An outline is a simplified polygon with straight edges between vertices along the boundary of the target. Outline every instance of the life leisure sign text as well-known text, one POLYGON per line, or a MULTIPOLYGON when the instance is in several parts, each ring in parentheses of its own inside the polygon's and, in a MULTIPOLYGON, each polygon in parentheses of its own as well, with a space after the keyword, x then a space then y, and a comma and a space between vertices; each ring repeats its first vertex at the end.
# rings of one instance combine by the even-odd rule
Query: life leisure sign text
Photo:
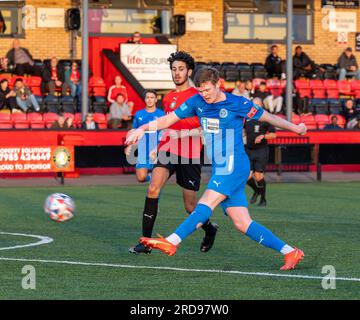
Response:
POLYGON ((322 7, 327 6, 331 6, 335 8, 343 8, 352 9, 359 8, 359 0, 352 1, 340 0, 322 0, 322 7))
POLYGON ((70 146, 65 147, 61 146, 45 146, 41 147, 0 147, 0 173, 25 173, 68 172, 74 172, 74 147, 70 146))
POLYGON ((171 81, 172 79, 168 61, 167 60, 171 53, 176 52, 176 45, 158 44, 121 44, 120 51, 121 61, 138 81, 171 81))

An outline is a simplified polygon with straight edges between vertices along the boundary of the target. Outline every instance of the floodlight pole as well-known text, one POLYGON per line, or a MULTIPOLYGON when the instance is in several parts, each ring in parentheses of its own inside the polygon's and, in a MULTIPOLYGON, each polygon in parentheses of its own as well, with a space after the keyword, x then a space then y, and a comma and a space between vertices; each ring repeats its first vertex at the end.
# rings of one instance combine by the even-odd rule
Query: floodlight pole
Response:
POLYGON ((87 112, 88 114, 88 80, 89 74, 88 67, 89 69, 88 56, 88 0, 83 0, 82 3, 82 60, 81 76, 82 96, 82 100, 81 98, 82 104, 81 109, 82 115, 82 119, 84 122, 87 112))
POLYGON ((291 121, 292 116, 293 102, 292 96, 293 66, 292 46, 293 24, 293 0, 287 0, 287 18, 286 51, 286 116, 288 121, 291 121))

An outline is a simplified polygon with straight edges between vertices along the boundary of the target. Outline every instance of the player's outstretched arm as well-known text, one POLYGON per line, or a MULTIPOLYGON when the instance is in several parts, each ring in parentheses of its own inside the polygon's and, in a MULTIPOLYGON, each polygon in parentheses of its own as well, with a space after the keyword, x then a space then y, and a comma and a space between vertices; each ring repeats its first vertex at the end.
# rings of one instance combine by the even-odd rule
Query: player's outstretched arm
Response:
POLYGON ((300 135, 305 135, 307 131, 306 125, 304 123, 300 123, 299 125, 294 124, 288 121, 274 115, 264 110, 264 112, 260 118, 259 121, 263 122, 267 122, 271 124, 276 127, 286 130, 291 131, 300 135))
POLYGON ((133 132, 129 132, 127 138, 125 142, 128 145, 136 143, 141 139, 145 132, 146 131, 156 131, 168 128, 169 127, 180 120, 180 118, 173 112, 166 115, 148 123, 140 127, 134 131, 133 132))

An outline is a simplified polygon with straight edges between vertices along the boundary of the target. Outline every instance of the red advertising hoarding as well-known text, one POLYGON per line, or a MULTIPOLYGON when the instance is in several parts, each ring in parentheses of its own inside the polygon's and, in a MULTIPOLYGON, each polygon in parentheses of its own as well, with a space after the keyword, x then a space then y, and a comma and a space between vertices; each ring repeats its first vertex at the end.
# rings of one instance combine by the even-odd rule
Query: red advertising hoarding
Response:
POLYGON ((0 147, 0 173, 34 173, 57 172, 74 172, 74 146, 35 146, 28 147, 24 146, 20 147, 17 146, 13 147, 0 147))

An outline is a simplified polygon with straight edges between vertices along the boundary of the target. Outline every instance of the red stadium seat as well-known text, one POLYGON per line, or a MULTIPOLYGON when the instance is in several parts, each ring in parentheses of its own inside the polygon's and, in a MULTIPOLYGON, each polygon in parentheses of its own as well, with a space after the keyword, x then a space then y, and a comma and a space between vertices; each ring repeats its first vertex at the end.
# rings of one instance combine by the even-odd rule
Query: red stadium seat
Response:
POLYGON ((295 88, 298 89, 310 89, 310 84, 308 80, 298 79, 299 80, 295 80, 295 88))
POLYGON ((41 87, 41 83, 42 81, 41 77, 34 76, 27 78, 27 82, 33 94, 38 96, 42 96, 41 87))
POLYGON ((323 82, 325 88, 328 89, 337 89, 337 81, 335 80, 329 79, 325 79, 323 82))
POLYGON ((350 82, 347 80, 339 80, 337 83, 338 91, 339 89, 339 94, 349 96, 353 95, 350 82))
POLYGON ((312 92, 313 98, 320 99, 326 99, 326 96, 325 89, 321 88, 315 88, 317 89, 312 89, 312 92))
POLYGON ((106 88, 104 87, 94 87, 92 91, 92 94, 95 96, 99 96, 106 97, 107 93, 106 92, 106 88))
POLYGON ((354 80, 352 81, 351 82, 351 88, 354 95, 356 99, 360 99, 360 80, 354 80))
POLYGON ((96 76, 92 76, 89 80, 89 87, 105 87, 105 83, 103 79, 100 77, 96 76))
POLYGON ((301 119, 299 115, 295 114, 293 114, 292 117, 292 123, 297 124, 301 123, 301 119))
POLYGON ((318 114, 320 115, 315 115, 315 120, 319 129, 323 129, 328 123, 329 125, 329 116, 324 114, 318 114))
POLYGON ((339 99, 339 92, 337 88, 335 89, 327 89, 326 91, 328 99, 339 99))
POLYGON ((308 115, 306 116, 302 116, 300 117, 300 121, 306 124, 307 128, 310 130, 316 130, 317 128, 317 124, 314 116, 312 115, 308 115))
POLYGON ((298 88, 298 93, 300 98, 308 97, 309 99, 311 96, 311 89, 309 88, 300 88, 299 90, 298 88))
POLYGON ((39 113, 35 113, 37 112, 33 113, 28 113, 27 118, 28 122, 30 123, 30 127, 34 129, 41 129, 45 128, 45 124, 43 120, 43 116, 39 113))
POLYGON ((310 84, 309 82, 310 87, 314 90, 315 89, 324 89, 324 84, 322 80, 314 79, 316 80, 310 80, 310 84))
POLYGON ((0 129, 9 129, 13 128, 13 123, 11 119, 11 115, 8 113, 0 113, 0 129))
POLYGON ((45 123, 46 128, 50 128, 51 126, 58 118, 59 117, 58 114, 49 112, 50 113, 45 113, 43 116, 43 120, 45 123))
POLYGON ((13 113, 11 116, 11 120, 13 121, 14 127, 14 128, 21 129, 29 128, 29 121, 28 123, 27 117, 25 113, 13 113))
POLYGON ((97 124, 98 122, 99 129, 107 129, 107 123, 105 115, 101 113, 94 113, 94 120, 97 124))
POLYGON ((360 90, 360 80, 354 80, 350 82, 351 88, 354 92, 355 91, 360 90))
MULTIPOLYGON (((337 114, 335 115, 338 119, 338 125, 343 128, 345 127, 346 121, 344 117, 340 115, 337 114)), ((330 114, 329 118, 330 120, 333 115, 331 115, 330 114)))

